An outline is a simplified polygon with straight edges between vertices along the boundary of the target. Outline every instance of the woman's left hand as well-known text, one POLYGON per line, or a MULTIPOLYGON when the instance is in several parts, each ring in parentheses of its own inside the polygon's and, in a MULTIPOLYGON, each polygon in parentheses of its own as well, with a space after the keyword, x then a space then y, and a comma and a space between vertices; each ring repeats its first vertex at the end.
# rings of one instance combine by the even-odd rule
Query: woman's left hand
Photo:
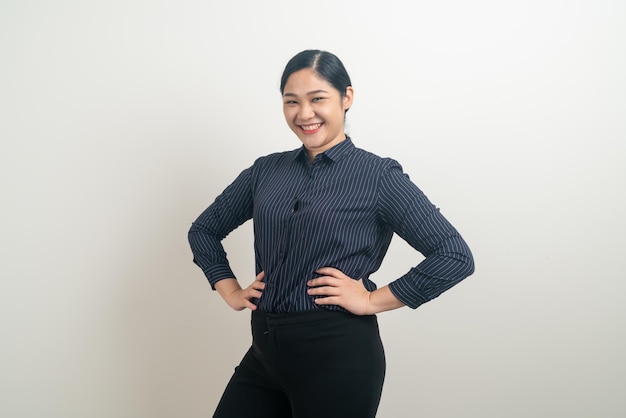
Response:
POLYGON ((337 305, 342 307, 352 313, 358 315, 368 315, 370 306, 370 292, 364 287, 362 279, 356 280, 344 274, 342 271, 332 267, 324 267, 315 271, 323 276, 310 280, 306 283, 310 288, 307 290, 309 295, 326 297, 316 298, 315 302, 320 305, 337 305))

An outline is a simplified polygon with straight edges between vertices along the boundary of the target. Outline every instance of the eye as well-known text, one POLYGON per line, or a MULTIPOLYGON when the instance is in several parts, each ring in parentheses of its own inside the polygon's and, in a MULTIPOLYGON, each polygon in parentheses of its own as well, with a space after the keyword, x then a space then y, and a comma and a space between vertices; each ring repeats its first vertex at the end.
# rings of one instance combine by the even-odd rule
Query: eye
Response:
POLYGON ((293 105, 298 103, 294 100, 287 100, 283 102, 285 103, 283 104, 288 105, 293 105))
POLYGON ((313 102, 317 102, 324 99, 323 97, 316 97, 312 99, 313 102))

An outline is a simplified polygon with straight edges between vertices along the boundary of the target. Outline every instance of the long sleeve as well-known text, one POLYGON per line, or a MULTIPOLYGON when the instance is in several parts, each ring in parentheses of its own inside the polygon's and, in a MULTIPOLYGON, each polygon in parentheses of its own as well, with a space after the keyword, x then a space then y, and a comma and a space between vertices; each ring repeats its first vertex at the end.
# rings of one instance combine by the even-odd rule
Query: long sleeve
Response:
POLYGON ((426 302, 435 298, 474 272, 474 260, 468 245, 457 231, 402 170, 401 166, 394 162, 386 171, 380 180, 379 187, 380 212, 384 222, 388 225, 403 239, 414 248, 425 256, 424 260, 402 277, 390 283, 390 289, 395 296, 408 306, 414 309, 426 302))
POLYGON ((193 262, 201 268, 213 288, 217 281, 227 278, 235 278, 226 256, 226 253, 221 242, 229 233, 252 217, 253 203, 251 187, 251 168, 245 170, 215 200, 193 223, 188 233, 188 238, 193 256, 193 262))
MULTIPOLYGON (((472 255, 464 240, 408 177, 396 160, 380 157, 356 147, 349 138, 309 161, 303 147, 290 151, 272 154, 258 158, 250 168, 243 171, 193 223, 188 235, 195 263, 201 268, 213 288, 217 281, 234 277, 221 242, 230 232, 249 219, 253 219, 255 267, 257 273, 263 270, 265 287, 258 304, 259 309, 269 312, 278 313, 318 309, 315 298, 308 294, 307 281, 316 276, 316 269, 327 266, 335 267, 350 277, 362 278, 365 288, 372 292, 377 286, 369 277, 380 268, 394 232, 425 256, 424 260, 389 286, 395 296, 408 306, 414 308, 436 297, 472 273, 474 269, 472 255)), ((325 309, 342 310, 340 306, 328 305, 325 309)))

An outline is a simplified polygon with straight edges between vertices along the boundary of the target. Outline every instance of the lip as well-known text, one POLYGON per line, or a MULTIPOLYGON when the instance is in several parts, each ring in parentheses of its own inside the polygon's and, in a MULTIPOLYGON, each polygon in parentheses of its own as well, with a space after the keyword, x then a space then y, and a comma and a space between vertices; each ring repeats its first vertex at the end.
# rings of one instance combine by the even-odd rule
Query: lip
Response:
POLYGON ((299 125, 297 126, 299 127, 301 132, 306 135, 311 135, 316 133, 320 131, 320 130, 323 125, 323 123, 313 123, 315 124, 299 125), (311 127, 315 125, 319 125, 316 128, 312 129, 305 129, 305 127, 311 127))

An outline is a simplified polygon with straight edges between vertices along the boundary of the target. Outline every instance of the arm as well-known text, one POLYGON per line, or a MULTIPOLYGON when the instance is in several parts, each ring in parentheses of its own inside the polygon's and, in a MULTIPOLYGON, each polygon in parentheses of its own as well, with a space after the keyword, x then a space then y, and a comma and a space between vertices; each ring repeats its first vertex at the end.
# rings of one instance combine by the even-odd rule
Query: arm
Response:
POLYGON ((398 299, 391 291, 388 285, 385 286, 374 291, 369 293, 369 306, 368 313, 373 314, 396 309, 406 306, 403 302, 398 299))
POLYGON ((251 169, 246 169, 215 200, 193 223, 187 235, 193 256, 193 262, 201 268, 213 289, 217 290, 215 284, 224 279, 236 279, 231 269, 221 242, 230 232, 252 217, 251 169))
POLYGON ((389 284, 390 291, 400 300, 408 306, 414 309, 426 302, 435 298, 461 281, 474 272, 474 263, 472 254, 466 243, 458 232, 402 170, 401 166, 394 162, 381 178, 379 186, 380 194, 380 213, 383 220, 401 237, 414 248, 425 256, 424 260, 403 276, 389 284))
POLYGON ((414 308, 436 297, 471 274, 474 268, 473 259, 468 247, 456 230, 402 171, 398 163, 392 162, 381 177, 378 185, 379 195, 379 215, 381 222, 391 228, 414 248, 424 255, 425 259, 405 275, 386 286, 371 292, 363 286, 362 280, 354 280, 336 268, 325 267, 316 271, 322 276, 308 281, 309 295, 326 296, 315 300, 320 305, 332 304, 341 306, 351 312, 360 315, 373 314, 406 306, 414 308))

